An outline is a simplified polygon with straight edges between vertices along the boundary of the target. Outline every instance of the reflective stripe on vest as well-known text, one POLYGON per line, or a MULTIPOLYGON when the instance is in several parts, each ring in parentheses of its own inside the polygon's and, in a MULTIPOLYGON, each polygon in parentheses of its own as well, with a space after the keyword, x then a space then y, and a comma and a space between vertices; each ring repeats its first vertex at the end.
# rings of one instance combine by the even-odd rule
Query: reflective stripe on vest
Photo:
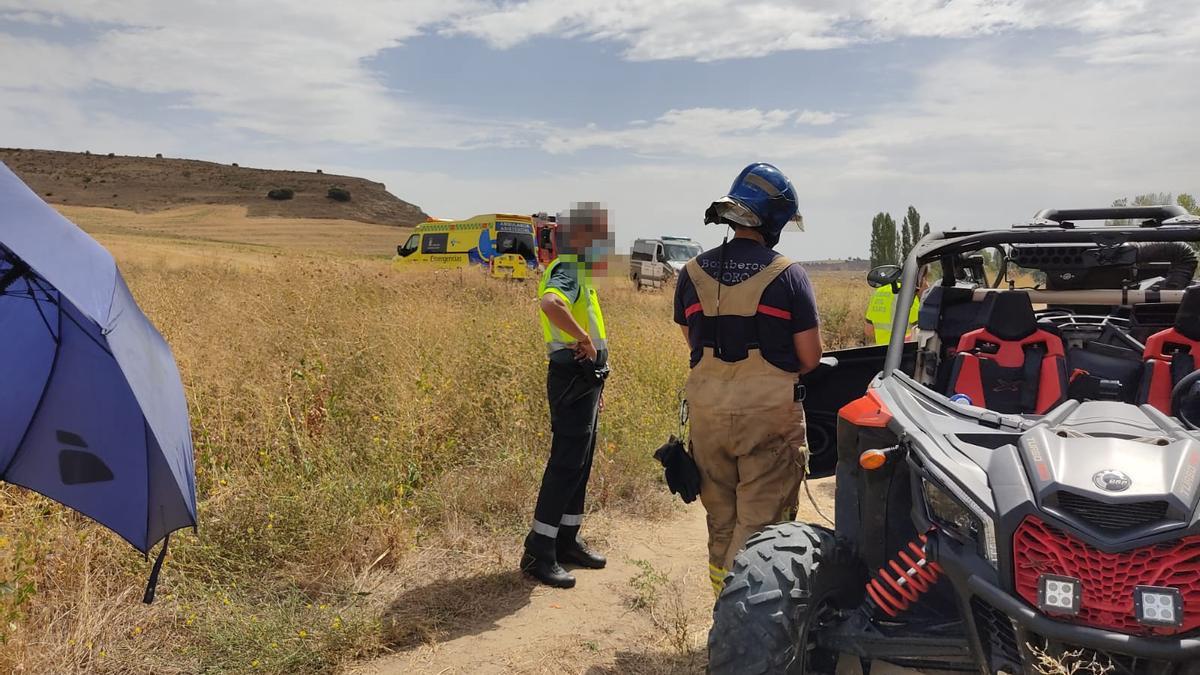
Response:
MULTIPOLYGON (((569 307, 572 317, 581 327, 586 326, 593 344, 598 351, 607 349, 605 324, 598 296, 586 273, 577 269, 576 274, 580 289, 577 299, 572 304, 556 289, 548 289, 547 284, 553 272, 559 264, 566 261, 560 256, 547 267, 539 283, 538 294, 539 299, 549 292, 558 294, 569 307)), ((564 349, 573 349, 577 340, 559 329, 551 323, 544 312, 539 311, 544 340, 549 353, 564 349)))

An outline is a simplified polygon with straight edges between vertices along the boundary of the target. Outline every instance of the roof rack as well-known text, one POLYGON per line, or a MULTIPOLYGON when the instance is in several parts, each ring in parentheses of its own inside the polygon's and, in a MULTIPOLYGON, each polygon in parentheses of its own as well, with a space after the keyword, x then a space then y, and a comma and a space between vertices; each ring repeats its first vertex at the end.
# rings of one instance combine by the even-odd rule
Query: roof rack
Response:
POLYGON ((1133 206, 1080 209, 1044 209, 1038 212, 1030 222, 1017 227, 1057 227, 1065 229, 1074 229, 1076 221, 1141 220, 1141 227, 1157 227, 1174 219, 1180 219, 1180 222, 1200 222, 1200 219, 1193 220, 1193 216, 1181 206, 1173 205, 1154 205, 1152 206, 1133 206))

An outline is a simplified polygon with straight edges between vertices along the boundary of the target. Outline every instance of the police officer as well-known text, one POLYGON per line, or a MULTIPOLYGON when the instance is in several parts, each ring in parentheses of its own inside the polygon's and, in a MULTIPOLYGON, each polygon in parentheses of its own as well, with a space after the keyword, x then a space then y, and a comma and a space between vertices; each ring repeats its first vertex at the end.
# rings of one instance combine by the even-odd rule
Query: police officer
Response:
POLYGON ((604 320, 593 280, 603 266, 603 257, 611 247, 607 212, 597 202, 575 204, 568 217, 559 219, 560 254, 546 269, 539 284, 540 318, 549 358, 547 385, 551 424, 551 447, 520 569, 543 583, 560 588, 573 588, 576 580, 559 563, 597 569, 605 567, 606 558, 592 551, 579 536, 587 484, 594 454, 598 416, 603 406, 603 385, 608 372, 608 353, 604 320))
POLYGON ((794 518, 807 450, 800 375, 817 367, 822 352, 816 306, 811 286, 804 269, 773 250, 785 225, 797 216, 797 201, 794 188, 784 174, 770 164, 758 163, 747 166, 735 179, 728 195, 710 205, 704 221, 733 227, 733 238, 691 260, 680 274, 675 295, 675 322, 681 325, 691 351, 691 369, 685 390, 691 416, 691 448, 701 475, 700 496, 708 515, 709 568, 714 593, 719 593, 736 554, 752 534, 770 524, 794 518))
MULTIPOLYGON (((894 308, 898 295, 899 285, 885 284, 875 290, 869 302, 865 317, 864 336, 868 344, 885 345, 890 343, 894 308)), ((917 321, 921 296, 928 286, 925 275, 921 274, 921 282, 909 311, 908 326, 914 326, 917 321)))

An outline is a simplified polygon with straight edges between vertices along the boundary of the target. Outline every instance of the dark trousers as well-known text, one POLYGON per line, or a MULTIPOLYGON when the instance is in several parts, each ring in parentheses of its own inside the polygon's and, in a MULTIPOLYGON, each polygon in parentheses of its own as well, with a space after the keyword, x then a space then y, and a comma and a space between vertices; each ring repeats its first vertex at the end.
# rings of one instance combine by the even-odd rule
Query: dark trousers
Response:
POLYGON ((585 497, 595 449, 599 399, 604 385, 590 374, 593 366, 552 358, 547 374, 547 390, 551 421, 551 449, 534 512, 533 533, 551 539, 569 534, 572 541, 581 523, 585 497))

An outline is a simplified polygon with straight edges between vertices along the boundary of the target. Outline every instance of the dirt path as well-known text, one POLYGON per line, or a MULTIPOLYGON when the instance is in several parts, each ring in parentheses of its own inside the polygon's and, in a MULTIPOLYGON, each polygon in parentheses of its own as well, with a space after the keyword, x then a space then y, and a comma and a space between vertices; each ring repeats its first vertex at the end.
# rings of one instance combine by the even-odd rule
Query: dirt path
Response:
MULTIPOLYGON (((465 626, 451 638, 434 644, 424 644, 349 670, 357 675, 398 675, 402 673, 584 673, 591 675, 626 673, 702 673, 705 665, 706 637, 711 621, 711 596, 707 579, 704 510, 695 502, 677 517, 648 525, 633 521, 612 521, 598 526, 600 548, 610 555, 606 570, 575 570, 579 584, 568 592, 535 585, 500 616, 481 616, 473 626, 465 626)), ((832 515, 832 480, 814 481, 813 492, 825 513, 832 515)), ((812 522, 823 522, 802 493, 800 519, 812 522)), ((872 668, 873 675, 895 675, 909 671, 884 666, 872 668)), ((857 673, 857 665, 838 672, 857 673)))
POLYGON ((423 645, 373 663, 355 672, 376 675, 407 673, 680 672, 702 670, 700 643, 708 626, 700 609, 708 603, 704 513, 697 502, 676 518, 646 526, 627 521, 607 523, 597 547, 607 552, 610 564, 603 570, 575 570, 577 587, 564 591, 536 585, 524 605, 478 629, 434 645, 423 645))

